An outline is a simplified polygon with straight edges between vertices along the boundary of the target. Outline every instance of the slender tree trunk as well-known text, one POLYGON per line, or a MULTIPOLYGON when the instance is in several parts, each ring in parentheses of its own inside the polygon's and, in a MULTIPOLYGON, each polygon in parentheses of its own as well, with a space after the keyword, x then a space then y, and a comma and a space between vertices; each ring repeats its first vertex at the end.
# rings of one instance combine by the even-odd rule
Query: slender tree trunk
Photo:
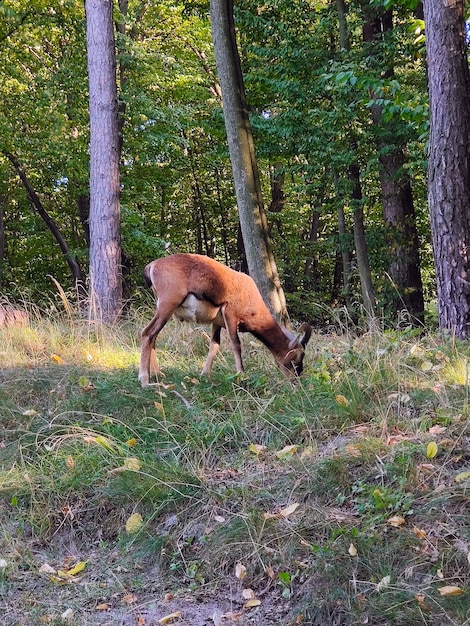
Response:
POLYGON ((116 59, 112 0, 86 0, 87 44, 90 110, 90 293, 91 299, 90 314, 93 319, 114 322, 122 311, 122 288, 119 187, 119 165, 121 144, 119 135, 117 90, 116 79, 116 59))
POLYGON ((287 310, 283 291, 280 282, 269 239, 267 222, 262 200, 260 183, 247 107, 240 61, 236 40, 233 11, 233 0, 211 0, 210 9, 215 56, 221 88, 226 129, 242 232, 247 261, 249 270, 270 310, 279 321, 287 321, 287 310))
POLYGON ((424 4, 430 107, 430 132, 428 170, 428 196, 437 284, 439 326, 453 332, 457 338, 466 339, 470 337, 470 130, 470 74, 467 56, 464 1, 425 0, 424 4))
POLYGON ((363 208, 362 204, 363 200, 359 167, 354 162, 349 169, 349 175, 351 183, 353 187, 352 196, 354 210, 353 213, 353 227, 356 256, 358 271, 360 279, 363 304, 371 327, 376 326, 376 307, 375 292, 373 287, 364 226, 363 208))
POLYGON ((29 180, 23 167, 18 158, 6 151, 5 155, 10 161, 15 169, 25 189, 29 199, 35 210, 44 222, 52 234, 59 246, 72 274, 74 288, 82 288, 84 283, 81 271, 78 263, 75 257, 71 254, 67 244, 60 230, 55 222, 45 209, 38 195, 29 180))
MULTIPOLYGON (((369 324, 372 328, 376 326, 376 307, 375 292, 373 286, 364 225, 362 189, 360 179, 360 170, 357 161, 353 160, 349 168, 349 180, 352 187, 353 222, 353 230, 357 264, 364 306, 369 324)), ((340 45, 343 50, 349 51, 350 46, 346 14, 346 5, 344 0, 336 0, 336 6, 339 25, 340 45)), ((348 139, 352 154, 357 153, 357 141, 350 135, 348 139)), ((338 217, 344 221, 344 214, 339 213, 338 217)), ((346 268, 346 260, 343 256, 343 267, 346 268)))

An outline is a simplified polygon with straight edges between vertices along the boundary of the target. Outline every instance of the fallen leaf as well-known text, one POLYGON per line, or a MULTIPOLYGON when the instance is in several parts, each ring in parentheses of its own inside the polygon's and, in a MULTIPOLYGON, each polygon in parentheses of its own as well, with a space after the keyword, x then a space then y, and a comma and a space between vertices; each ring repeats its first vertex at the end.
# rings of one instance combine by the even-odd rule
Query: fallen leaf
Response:
POLYGON ((146 622, 144 617, 142 615, 138 615, 137 620, 137 626, 145 626, 146 622))
POLYGON ((94 608, 99 611, 104 611, 109 609, 109 605, 106 603, 100 603, 94 608))
POLYGON ((419 539, 423 539, 425 538, 427 534, 425 530, 419 529, 418 527, 414 526, 413 528, 413 532, 419 539))
POLYGON ((21 414, 24 416, 33 416, 37 414, 37 411, 33 409, 28 409, 21 414))
POLYGON ((143 519, 141 513, 134 513, 127 519, 125 527, 128 534, 134 534, 139 531, 143 524, 143 519))
POLYGON ((51 359, 55 361, 58 365, 62 365, 64 362, 62 358, 60 356, 56 354, 52 354, 51 357, 51 359))
POLYGON ((406 521, 402 516, 396 515, 394 516, 393 516, 387 520, 388 524, 389 524, 394 527, 399 527, 405 524, 407 522, 406 521))
POLYGON ((136 438, 133 437, 126 441, 125 444, 131 447, 132 447, 136 446, 137 442, 136 438))
POLYGON ((279 516, 286 518, 296 511, 296 509, 300 506, 299 503, 294 503, 284 508, 279 511, 279 516))
POLYGON ((141 462, 138 458, 134 457, 124 458, 124 463, 123 463, 125 468, 132 471, 139 471, 141 468, 141 462))
POLYGON ((438 589, 438 590, 441 596, 445 597, 452 596, 457 596, 461 595, 465 593, 464 590, 457 586, 449 585, 439 588, 438 589))
POLYGON ((71 608, 67 608, 60 616, 62 620, 67 621, 71 621, 73 617, 73 611, 71 608))
POLYGON ((296 453, 298 449, 298 445, 293 444, 295 445, 289 445, 276 452, 276 455, 279 459, 283 459, 296 453))
POLYGON ((160 624, 167 624, 171 622, 176 619, 180 618, 181 616, 181 611, 178 610, 159 619, 158 622, 160 624))
POLYGON ((454 480, 458 483, 462 482, 470 478, 470 471, 463 471, 465 472, 461 472, 455 476, 454 480))
POLYGON ((242 563, 238 562, 237 563, 235 567, 235 575, 237 579, 242 580, 245 578, 246 574, 246 568, 242 563))
POLYGON ((336 402, 340 405, 349 406, 350 402, 349 401, 345 396, 341 394, 337 394, 335 397, 336 402))
POLYGON ((256 607, 261 605, 261 600, 255 598, 247 601, 244 606, 246 607, 244 608, 251 608, 256 607))
POLYGON ((80 561, 74 566, 65 572, 69 576, 74 576, 84 570, 86 566, 87 562, 85 561, 80 561))
POLYGON ((41 573, 50 574, 56 574, 56 572, 57 570, 52 567, 47 563, 45 563, 39 568, 39 572, 41 573))
POLYGON ((262 455, 265 451, 266 450, 266 446, 260 444, 256 444, 252 443, 249 446, 249 451, 258 456, 262 455))
POLYGON ((433 367, 433 366, 432 362, 428 361, 423 361, 421 364, 421 370, 424 372, 426 372, 430 371, 433 367))
POLYGON ((354 544, 352 543, 351 543, 348 549, 348 551, 349 555, 353 557, 357 556, 358 553, 356 548, 354 544))
POLYGON ((426 455, 428 459, 432 459, 437 456, 438 448, 436 442, 432 441, 428 443, 426 450, 426 455))
POLYGON ((378 582, 376 587, 377 591, 381 591, 389 586, 391 581, 391 577, 392 576, 388 575, 384 577, 378 582))
POLYGON ((242 590, 242 595, 243 599, 248 600, 253 599, 255 598, 255 594, 253 590, 249 588, 247 588, 242 590))

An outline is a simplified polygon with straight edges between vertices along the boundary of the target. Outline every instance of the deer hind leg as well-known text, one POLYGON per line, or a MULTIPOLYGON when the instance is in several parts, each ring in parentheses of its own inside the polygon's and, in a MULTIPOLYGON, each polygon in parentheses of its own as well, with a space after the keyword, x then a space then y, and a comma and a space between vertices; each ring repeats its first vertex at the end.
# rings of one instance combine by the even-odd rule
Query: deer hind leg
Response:
POLYGON ((230 339, 231 345, 235 360, 236 369, 238 373, 244 372, 244 368, 242 360, 241 351, 241 345, 237 330, 238 325, 237 320, 232 317, 228 311, 227 313, 226 307, 222 307, 222 313, 226 328, 230 339))
POLYGON ((138 379, 143 387, 149 385, 151 376, 161 374, 156 357, 155 345, 156 339, 159 333, 163 328, 171 317, 178 305, 163 305, 159 304, 155 315, 147 326, 143 330, 141 334, 141 354, 138 379))
POLYGON ((213 324, 212 327, 212 331, 211 340, 209 348, 209 352, 203 367, 201 371, 201 375, 207 375, 210 373, 214 359, 219 350, 220 346, 221 330, 221 326, 213 324))

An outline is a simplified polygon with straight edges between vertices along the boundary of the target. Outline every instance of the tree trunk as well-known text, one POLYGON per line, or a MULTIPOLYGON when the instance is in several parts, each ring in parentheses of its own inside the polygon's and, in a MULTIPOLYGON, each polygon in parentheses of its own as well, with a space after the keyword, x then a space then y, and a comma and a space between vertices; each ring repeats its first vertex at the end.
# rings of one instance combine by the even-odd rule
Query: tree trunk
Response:
MULTIPOLYGON (((399 136, 396 125, 383 121, 383 106, 374 105, 371 110, 373 123, 378 130, 377 149, 379 156, 383 214, 388 236, 388 257, 389 261, 388 272, 393 283, 393 289, 391 299, 391 308, 394 315, 405 307, 411 316, 411 320, 420 324, 424 324, 424 301, 420 265, 419 240, 416 225, 416 219, 411 182, 404 168, 405 162, 405 147, 399 136)), ((373 44, 368 54, 374 54, 374 42, 379 46, 376 55, 380 57, 384 34, 394 28, 391 9, 379 15, 371 5, 367 5, 364 11, 363 38, 366 43, 373 44)), ((383 78, 392 78, 394 74, 394 67, 387 67, 383 78)), ((373 99, 377 94, 370 93, 373 99)))
POLYGON ((368 320, 369 325, 374 328, 376 324, 376 305, 375 294, 372 282, 371 272, 366 241, 364 224, 362 200, 363 200, 360 179, 360 173, 358 165, 354 163, 349 168, 349 175, 351 183, 353 187, 352 193, 353 213, 353 228, 357 265, 360 281, 364 307, 368 320))
POLYGON ((29 199, 35 210, 44 222, 52 234, 59 246, 72 274, 73 282, 73 287, 81 289, 84 283, 80 267, 75 257, 71 254, 67 244, 60 230, 55 222, 45 209, 38 195, 29 180, 23 167, 18 158, 6 151, 5 155, 10 161, 15 169, 25 189, 29 199))
POLYGON ((90 108, 90 309, 90 316, 97 321, 114 322, 120 314, 122 307, 122 285, 120 228, 119 173, 120 144, 118 118, 118 107, 116 77, 116 60, 113 15, 113 2, 109 0, 86 0, 87 46, 90 108))
MULTIPOLYGON (((361 287, 364 308, 371 328, 376 327, 376 307, 375 292, 373 286, 369 259, 364 225, 362 189, 360 179, 360 170, 357 161, 353 160, 349 168, 349 179, 352 189, 353 223, 353 231, 357 265, 361 287)), ((346 15, 346 5, 344 0, 336 0, 336 8, 338 17, 340 40, 340 45, 343 50, 349 51, 350 46, 346 15)), ((341 209, 338 213, 340 236, 342 231, 344 242, 344 213, 341 209)), ((353 136, 349 136, 348 140, 352 154, 357 152, 357 143, 353 136)), ((347 267, 347 259, 343 253, 343 267, 345 272, 347 267)), ((345 289, 347 286, 345 281, 345 289)))
POLYGON ((428 196, 437 284, 439 325, 461 339, 468 339, 470 335, 470 157, 470 76, 467 56, 464 1, 444 2, 440 0, 426 0, 424 4, 430 107, 430 131, 428 173, 428 196))
POLYGON ((269 239, 267 222, 262 199, 259 177, 247 107, 240 61, 236 40, 233 11, 233 0, 211 0, 210 8, 212 31, 217 69, 221 87, 224 115, 229 149, 244 245, 250 274, 255 281, 266 303, 277 320, 285 322, 287 318, 287 310, 283 291, 280 282, 269 239))

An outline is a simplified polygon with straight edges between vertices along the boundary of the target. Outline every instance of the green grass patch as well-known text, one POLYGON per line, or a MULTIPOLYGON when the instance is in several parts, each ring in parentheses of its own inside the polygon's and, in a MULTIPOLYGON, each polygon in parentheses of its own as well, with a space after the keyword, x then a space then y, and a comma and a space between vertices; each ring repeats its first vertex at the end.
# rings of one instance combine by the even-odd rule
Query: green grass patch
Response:
POLYGON ((309 344, 304 378, 293 385, 283 379, 263 347, 244 337, 247 374, 236 377, 229 348, 217 358, 211 378, 198 377, 207 347, 206 330, 170 323, 158 340, 158 356, 165 375, 156 385, 143 389, 137 383, 138 337, 144 321, 137 312, 118 328, 94 328, 70 315, 34 316, 28 328, 0 328, 3 369, 0 373, 0 608, 9 624, 66 623, 71 614, 76 625, 130 619, 147 623, 165 616, 165 597, 174 596, 172 608, 183 607, 188 595, 227 614, 233 611, 240 623, 414 625, 441 626, 467 623, 470 607, 468 490, 470 486, 468 346, 435 337, 417 338, 408 332, 365 336, 314 336, 309 344), (59 578, 78 562, 87 563, 82 572, 59 578), (248 588, 259 603, 250 607, 248 588))

